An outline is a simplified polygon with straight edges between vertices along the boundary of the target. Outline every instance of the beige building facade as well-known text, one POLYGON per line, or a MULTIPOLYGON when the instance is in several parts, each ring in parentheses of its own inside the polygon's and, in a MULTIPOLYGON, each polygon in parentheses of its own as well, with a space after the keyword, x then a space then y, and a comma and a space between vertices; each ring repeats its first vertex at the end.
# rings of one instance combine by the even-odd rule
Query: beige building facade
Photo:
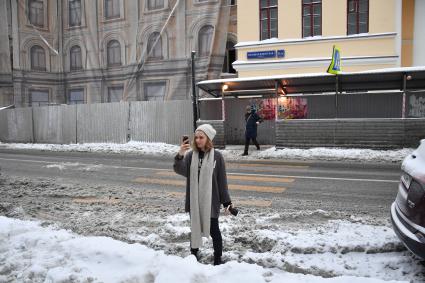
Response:
POLYGON ((92 103, 145 100, 174 100, 191 99, 191 51, 196 50, 196 72, 197 80, 222 77, 231 71, 231 61, 228 57, 235 58, 233 46, 237 43, 236 28, 236 2, 231 0, 1 0, 0 5, 0 106, 11 105, 18 107, 41 105, 92 103))
POLYGON ((237 61, 233 65, 238 72, 239 77, 245 77, 287 74, 319 73, 325 72, 330 62, 333 46, 337 45, 341 49, 342 57, 342 69, 347 72, 362 71, 374 69, 416 66, 425 65, 425 16, 425 1, 417 0, 245 0, 239 2, 237 7, 238 27, 237 61))

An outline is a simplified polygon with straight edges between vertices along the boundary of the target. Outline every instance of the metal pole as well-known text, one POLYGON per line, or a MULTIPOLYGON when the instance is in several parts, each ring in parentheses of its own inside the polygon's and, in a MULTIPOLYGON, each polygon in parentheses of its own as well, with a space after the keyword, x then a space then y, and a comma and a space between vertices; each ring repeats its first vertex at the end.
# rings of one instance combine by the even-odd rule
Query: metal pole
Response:
POLYGON ((338 75, 336 75, 336 79, 335 88, 336 86, 335 93, 335 118, 338 118, 338 100, 339 84, 339 79, 338 75))
POLYGON ((222 120, 225 121, 225 114, 226 114, 225 110, 225 106, 224 93, 223 88, 221 91, 222 110, 222 120))
POLYGON ((195 78, 195 59, 196 51, 192 51, 191 54, 191 63, 192 83, 192 93, 193 113, 193 121, 194 133, 197 127, 198 114, 197 103, 196 87, 195 78))
POLYGON ((405 73, 403 76, 403 87, 402 104, 402 118, 406 118, 406 95, 407 81, 407 77, 405 73))
POLYGON ((278 119, 279 110, 278 112, 279 102, 279 83, 277 80, 275 83, 275 102, 276 104, 274 108, 275 114, 275 121, 279 120, 278 119))

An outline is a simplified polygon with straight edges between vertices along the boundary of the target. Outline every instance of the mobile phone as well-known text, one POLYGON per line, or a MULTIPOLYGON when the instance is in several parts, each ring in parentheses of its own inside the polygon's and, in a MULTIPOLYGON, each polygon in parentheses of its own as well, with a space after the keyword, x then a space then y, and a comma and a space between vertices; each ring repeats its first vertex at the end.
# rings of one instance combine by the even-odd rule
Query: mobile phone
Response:
POLYGON ((189 142, 189 136, 185 135, 183 135, 182 138, 182 142, 186 144, 190 143, 189 142))

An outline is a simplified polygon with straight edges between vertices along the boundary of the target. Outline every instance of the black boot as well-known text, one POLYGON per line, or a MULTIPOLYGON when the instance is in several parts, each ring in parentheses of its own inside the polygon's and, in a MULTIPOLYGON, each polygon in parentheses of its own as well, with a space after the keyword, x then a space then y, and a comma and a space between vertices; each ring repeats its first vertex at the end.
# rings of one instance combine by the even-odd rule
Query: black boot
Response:
POLYGON ((221 258, 221 256, 214 256, 214 266, 224 264, 224 263, 221 258))
POLYGON ((200 260, 199 249, 192 249, 191 247, 191 254, 195 256, 198 262, 200 260))

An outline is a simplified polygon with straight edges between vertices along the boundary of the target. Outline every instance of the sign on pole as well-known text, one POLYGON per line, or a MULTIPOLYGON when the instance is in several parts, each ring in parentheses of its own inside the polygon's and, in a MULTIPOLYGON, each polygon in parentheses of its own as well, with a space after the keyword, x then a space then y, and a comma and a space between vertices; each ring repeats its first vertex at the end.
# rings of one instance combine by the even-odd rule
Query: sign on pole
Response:
POLYGON ((331 63, 328 68, 327 71, 329 73, 337 75, 338 74, 342 71, 341 66, 341 53, 340 49, 336 46, 334 44, 333 48, 332 59, 331 63))

